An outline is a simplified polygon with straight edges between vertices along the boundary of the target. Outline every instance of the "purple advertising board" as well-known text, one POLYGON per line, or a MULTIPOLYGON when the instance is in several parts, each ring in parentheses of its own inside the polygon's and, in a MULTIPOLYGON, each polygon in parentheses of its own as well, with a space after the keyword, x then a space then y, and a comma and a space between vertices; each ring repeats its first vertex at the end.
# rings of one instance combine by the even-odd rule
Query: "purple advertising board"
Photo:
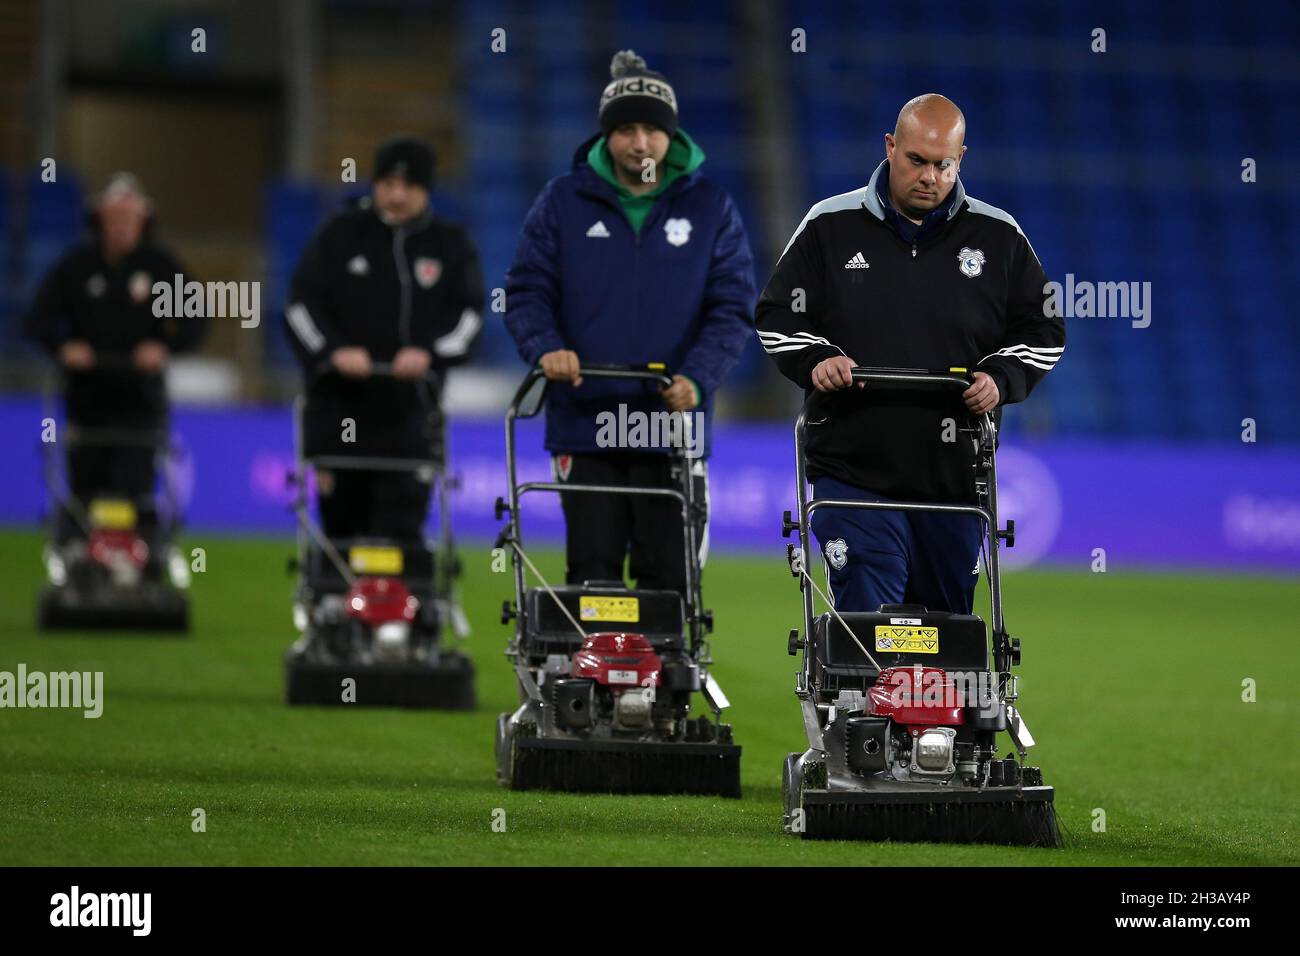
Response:
MULTIPOLYGON (((1046 562, 1076 565, 1092 562, 1095 548, 1105 549, 1107 566, 1173 566, 1300 571, 1300 451, 1253 444, 1182 445, 1124 441, 1003 442, 999 455, 1001 517, 1016 519, 1017 547, 1003 553, 1010 567, 1046 562)), ((191 528, 236 533, 289 533, 293 527, 286 473, 292 462, 292 426, 287 408, 178 409, 173 425, 182 453, 175 473, 191 528)), ((718 423, 710 468, 711 548, 785 554, 779 530, 781 511, 794 507, 792 426, 718 423)), ((493 538, 501 527, 493 516, 493 501, 505 493, 504 426, 500 420, 455 421, 450 438, 454 472, 461 478, 451 512, 458 535, 472 539, 493 538)), ((41 406, 35 399, 11 399, 0 404, 0 426, 10 453, 0 474, 0 523, 29 525, 38 520, 46 500, 41 479, 41 406)), ((559 542, 563 526, 554 494, 526 495, 522 509, 525 541, 559 542)), ((521 477, 550 480, 550 464, 541 446, 541 420, 519 423, 521 477)))

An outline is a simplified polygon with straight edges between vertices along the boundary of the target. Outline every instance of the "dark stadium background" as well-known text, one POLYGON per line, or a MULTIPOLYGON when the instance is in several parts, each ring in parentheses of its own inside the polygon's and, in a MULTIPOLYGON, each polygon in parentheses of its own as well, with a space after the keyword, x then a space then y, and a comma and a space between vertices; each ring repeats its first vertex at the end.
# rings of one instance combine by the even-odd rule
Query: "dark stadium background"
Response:
MULTIPOLYGON (((339 201, 364 189, 374 144, 399 129, 430 137, 440 156, 435 208, 465 223, 481 248, 488 290, 502 286, 523 217, 542 183, 570 166, 574 149, 594 128, 595 104, 613 50, 632 46, 679 88, 682 122, 708 153, 705 169, 734 195, 750 233, 760 289, 788 236, 811 202, 864 184, 899 106, 917 92, 940 91, 957 100, 969 119, 963 178, 969 193, 1015 214, 1052 278, 1151 283, 1152 325, 1140 330, 1123 318, 1069 319, 1067 356, 1028 402, 1006 415, 1005 436, 1044 460, 1068 511, 1065 536, 1104 523, 1096 547, 1125 537, 1135 560, 1300 567, 1300 430, 1295 371, 1300 365, 1300 188, 1295 173, 1300 16, 1292 4, 951 4, 921 17, 905 4, 478 2, 471 3, 71 0, 0 5, 0 87, 5 95, 0 140, 0 340, 5 428, 22 428, 47 371, 18 328, 39 278, 82 229, 84 201, 115 169, 135 170, 156 197, 160 233, 200 279, 261 281, 262 325, 251 331, 218 319, 200 356, 178 363, 171 380, 180 408, 284 408, 298 381, 280 317, 290 273, 306 237, 339 201), (360 185, 340 184, 340 162, 355 158, 360 185), (57 158, 58 182, 40 182, 39 161, 57 158), (206 29, 207 53, 190 52, 193 27, 206 29), (1095 28, 1106 29, 1107 52, 1091 51, 1095 28), (790 52, 794 29, 805 30, 806 53, 790 52), (1257 442, 1241 442, 1245 418, 1256 421, 1257 442), (1257 182, 1242 182, 1244 159, 1256 161, 1257 182), (506 52, 491 51, 493 30, 505 29, 506 52), (1189 536, 1188 510, 1210 537, 1189 536)), ((496 419, 521 368, 498 312, 488 314, 477 362, 453 378, 450 403, 462 422, 496 419)), ((798 400, 753 339, 720 398, 726 420, 789 421, 798 400)), ((33 453, 21 442, 0 519, 27 524, 40 508, 33 453)), ((242 527, 235 497, 214 511, 202 467, 191 510, 195 525, 242 527)), ((790 469, 782 460, 754 462, 770 486, 790 469)), ((1089 543, 1082 540, 1043 551, 1058 560, 1089 543)), ((730 446, 719 444, 720 495, 730 446)), ((731 537, 757 546, 758 528, 731 537)), ((771 510, 777 491, 751 499, 771 510)), ((209 417, 191 433, 222 427, 209 417)))

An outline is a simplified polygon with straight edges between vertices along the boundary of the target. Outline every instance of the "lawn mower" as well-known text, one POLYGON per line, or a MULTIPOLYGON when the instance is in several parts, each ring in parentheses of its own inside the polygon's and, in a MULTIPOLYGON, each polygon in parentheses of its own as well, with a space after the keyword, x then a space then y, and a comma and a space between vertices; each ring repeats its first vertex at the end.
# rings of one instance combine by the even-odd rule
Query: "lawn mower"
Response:
MULTIPOLYGON (((140 630, 179 633, 188 632, 190 566, 173 541, 181 518, 174 472, 180 449, 171 443, 166 422, 156 427, 92 427, 64 421, 54 440, 43 443, 43 474, 50 499, 49 540, 43 552, 47 581, 37 598, 37 625, 39 630, 84 629, 140 630), (151 460, 154 471, 162 476, 161 489, 132 495, 108 478, 90 494, 73 495, 67 469, 69 465, 60 448, 73 457, 81 453, 151 460)), ((53 376, 45 389, 44 405, 46 421, 54 424, 58 376, 53 376)), ((111 372, 127 368, 127 359, 101 354, 98 368, 111 372)))
POLYGON ((1041 770, 1024 762, 1033 740, 1018 708, 1018 680, 1010 670, 1020 662, 1021 646, 1004 628, 998 542, 1014 546, 1014 522, 998 527, 996 465, 997 428, 990 413, 971 419, 957 396, 972 383, 964 368, 939 371, 855 367, 851 376, 866 389, 848 400, 869 400, 882 389, 941 390, 952 396, 953 418, 965 424, 958 432, 971 449, 974 504, 809 499, 805 451, 809 419, 828 398, 814 392, 795 424, 798 518, 783 514, 783 535, 797 531, 799 544, 786 548, 792 574, 799 579, 803 602, 803 629, 789 631, 788 653, 804 652, 795 683, 809 749, 786 757, 782 783, 786 831, 806 838, 981 843, 1059 847, 1061 839, 1053 804, 1053 787, 1044 785, 1041 770), (873 611, 838 611, 807 571, 812 514, 822 508, 902 510, 975 515, 981 520, 988 545, 982 556, 990 588, 991 638, 980 617, 911 604, 883 605, 873 611), (1007 732, 1015 749, 1000 758, 996 740, 999 732, 1007 732), (814 590, 831 609, 814 618, 814 590))
MULTIPOLYGON (((706 503, 697 500, 690 465, 682 448, 671 448, 675 487, 623 487, 540 481, 520 482, 517 474, 515 422, 538 414, 549 382, 534 368, 521 384, 506 413, 506 456, 510 497, 496 500, 496 518, 510 517, 496 544, 511 551, 516 599, 503 603, 502 624, 516 623, 506 654, 516 671, 520 701, 518 710, 498 716, 495 743, 499 782, 514 790, 543 789, 582 792, 707 794, 740 797, 739 748, 721 714, 729 703, 709 668, 712 662, 705 634, 712 632, 712 613, 701 608, 699 537, 706 521, 706 503), (628 588, 622 580, 550 586, 522 548, 519 503, 530 492, 667 497, 681 506, 687 584, 684 591, 628 588), (713 714, 692 714, 692 694, 699 692, 713 714), (539 581, 539 587, 525 588, 525 565, 539 581)), ((661 364, 643 366, 583 364, 580 373, 585 378, 634 380, 656 389, 673 381, 661 364)))
MULTIPOLYGON (((429 411, 425 436, 428 453, 418 458, 321 454, 306 455, 303 423, 310 398, 301 395, 294 403, 295 466, 288 479, 295 492, 294 509, 297 519, 297 556, 290 566, 300 574, 293 609, 294 626, 301 634, 285 654, 286 700, 290 705, 345 705, 451 709, 474 709, 474 665, 458 646, 471 631, 459 602, 457 580, 461 571, 453 540, 450 496, 457 480, 447 472, 446 421, 439 404, 439 381, 431 372, 420 385, 429 411), (439 514, 437 542, 401 540, 376 536, 329 539, 310 513, 308 471, 410 472, 430 481, 439 514)), ((392 379, 391 363, 374 363, 372 375, 392 379)), ((317 374, 335 374, 327 366, 317 374)))

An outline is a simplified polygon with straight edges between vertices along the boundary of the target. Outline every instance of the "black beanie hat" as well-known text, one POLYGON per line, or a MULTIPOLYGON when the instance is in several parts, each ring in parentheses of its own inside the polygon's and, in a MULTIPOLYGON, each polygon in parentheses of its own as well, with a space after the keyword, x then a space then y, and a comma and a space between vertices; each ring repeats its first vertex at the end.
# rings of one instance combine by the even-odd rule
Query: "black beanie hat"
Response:
POLYGON ((409 184, 421 186, 427 190, 432 190, 435 164, 433 149, 426 143, 413 137, 397 137, 384 142, 376 151, 374 163, 373 179, 377 180, 392 175, 402 176, 409 184))
POLYGON ((623 124, 634 122, 650 123, 663 129, 671 139, 678 129, 677 101, 674 91, 663 75, 647 69, 644 59, 630 50, 616 52, 611 62, 610 72, 613 79, 606 87, 601 97, 598 116, 601 131, 606 135, 623 124))

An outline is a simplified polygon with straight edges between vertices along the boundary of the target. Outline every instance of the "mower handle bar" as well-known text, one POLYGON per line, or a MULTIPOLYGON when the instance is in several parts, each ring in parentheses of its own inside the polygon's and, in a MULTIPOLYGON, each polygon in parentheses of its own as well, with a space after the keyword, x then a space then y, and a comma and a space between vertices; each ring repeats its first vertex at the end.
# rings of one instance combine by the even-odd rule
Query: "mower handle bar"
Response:
POLYGON ((141 427, 137 428, 106 426, 81 426, 66 422, 61 442, 67 447, 137 448, 164 452, 174 450, 169 430, 165 425, 161 427, 141 427))
MULTIPOLYGON (((346 378, 333 364, 330 360, 326 359, 318 363, 313 370, 311 376, 312 385, 320 379, 330 375, 346 378)), ((371 368, 370 377, 399 380, 393 372, 393 362, 371 362, 371 368)), ((422 381, 431 385, 439 385, 441 380, 439 374, 431 367, 421 378, 408 381, 422 381)), ((354 381, 363 381, 366 379, 350 379, 354 381)))
MULTIPOLYGON (((672 374, 664 363, 654 362, 639 364, 611 363, 590 363, 580 363, 579 375, 585 377, 651 381, 667 387, 673 384, 672 374)), ((539 363, 530 369, 515 394, 508 408, 508 418, 512 421, 517 418, 531 418, 541 410, 541 400, 550 381, 546 379, 539 363), (533 394, 539 380, 543 380, 541 391, 533 394), (520 412, 526 400, 530 400, 527 409, 520 412)))
POLYGON ((59 372, 64 375, 92 375, 98 372, 132 372, 143 377, 155 377, 163 375, 163 370, 151 371, 143 371, 136 368, 132 360, 131 352, 109 351, 102 351, 94 348, 94 364, 88 369, 71 369, 56 360, 59 372))
MULTIPOLYGON (((972 385, 973 375, 968 369, 954 367, 945 371, 903 368, 854 366, 851 370, 851 377, 854 384, 898 386, 913 390, 939 389, 964 391, 972 385)), ((796 423, 797 450, 801 450, 807 417, 822 397, 833 393, 814 391, 807 397, 796 423)), ((988 414, 976 416, 982 433, 993 427, 988 414)))
MULTIPOLYGON (((672 375, 664 363, 654 362, 640 364, 580 362, 578 375, 598 378, 631 379, 654 381, 666 386, 672 386, 672 375)), ((519 392, 524 393, 538 378, 544 377, 543 367, 539 364, 531 368, 519 392)))
POLYGON ((938 386, 943 387, 960 387, 963 391, 971 385, 972 375, 966 368, 953 368, 938 371, 934 370, 882 367, 871 367, 855 366, 851 371, 853 383, 875 383, 916 386, 921 388, 938 386))
POLYGON ((659 382, 667 387, 673 384, 672 374, 664 363, 652 362, 641 364, 615 363, 589 363, 580 363, 579 374, 596 377, 640 379, 659 382))

